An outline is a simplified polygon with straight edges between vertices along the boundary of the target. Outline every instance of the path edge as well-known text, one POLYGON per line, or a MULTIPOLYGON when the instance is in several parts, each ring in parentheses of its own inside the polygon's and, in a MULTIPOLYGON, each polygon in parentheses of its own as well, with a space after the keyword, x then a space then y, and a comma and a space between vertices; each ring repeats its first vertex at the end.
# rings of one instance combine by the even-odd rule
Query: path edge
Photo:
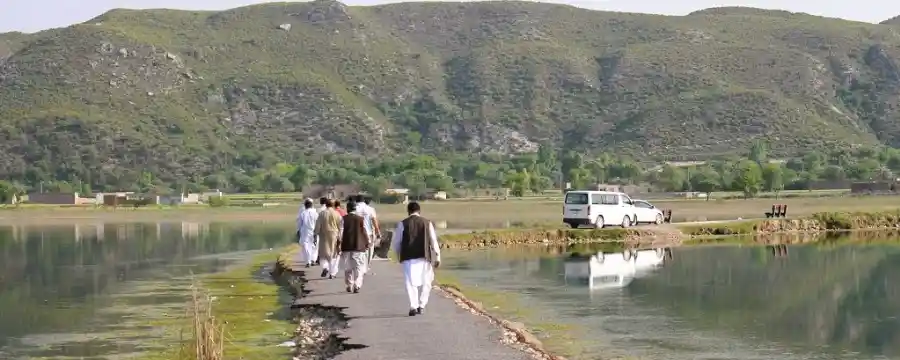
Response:
POLYGON ((505 320, 498 316, 492 314, 483 307, 481 303, 470 299, 459 289, 454 286, 440 284, 436 287, 446 295, 455 301, 457 305, 472 312, 476 315, 487 318, 492 324, 515 335, 515 341, 524 347, 539 358, 549 360, 568 360, 564 357, 553 354, 546 349, 538 338, 528 330, 524 324, 505 320))

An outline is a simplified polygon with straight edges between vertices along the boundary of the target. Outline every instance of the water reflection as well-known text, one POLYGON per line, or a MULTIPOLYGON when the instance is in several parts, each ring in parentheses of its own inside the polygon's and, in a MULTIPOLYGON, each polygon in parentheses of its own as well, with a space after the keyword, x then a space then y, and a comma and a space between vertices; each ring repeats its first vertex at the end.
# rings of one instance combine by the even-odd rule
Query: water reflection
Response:
POLYGON ((580 256, 574 253, 565 259, 564 279, 568 283, 585 284, 591 290, 625 287, 637 277, 647 275, 658 267, 663 265, 666 259, 672 259, 671 250, 667 248, 658 248, 654 249, 636 250, 629 249, 619 252, 601 252, 588 256, 580 256))
POLYGON ((900 247, 889 245, 826 245, 790 246, 712 246, 676 248, 661 254, 655 249, 647 250, 647 263, 639 265, 620 250, 597 255, 583 251, 573 259, 572 254, 552 255, 499 249, 480 252, 449 254, 446 269, 465 284, 517 294, 539 322, 553 321, 577 327, 583 352, 573 358, 630 356, 647 359, 896 359, 900 353, 900 247))
POLYGON ((171 290, 185 288, 187 274, 214 271, 234 260, 219 256, 196 259, 199 255, 218 254, 271 248, 290 242, 290 227, 248 226, 212 223, 172 222, 147 224, 79 224, 44 226, 16 226, 0 227, 0 358, 6 359, 61 356, 96 357, 106 354, 131 352, 140 347, 140 338, 133 332, 145 325, 137 311, 154 310, 164 311, 164 304, 181 304, 184 298, 171 290), (134 337, 133 342, 115 326, 124 326, 134 337))

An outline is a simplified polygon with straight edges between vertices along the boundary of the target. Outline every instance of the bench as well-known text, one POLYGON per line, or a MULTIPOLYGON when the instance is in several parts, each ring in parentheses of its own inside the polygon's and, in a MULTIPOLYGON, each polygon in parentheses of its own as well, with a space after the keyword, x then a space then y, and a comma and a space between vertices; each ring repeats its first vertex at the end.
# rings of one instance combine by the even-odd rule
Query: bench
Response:
POLYGON ((773 204, 770 212, 765 212, 764 214, 766 218, 782 218, 786 217, 787 213, 787 204, 773 204))

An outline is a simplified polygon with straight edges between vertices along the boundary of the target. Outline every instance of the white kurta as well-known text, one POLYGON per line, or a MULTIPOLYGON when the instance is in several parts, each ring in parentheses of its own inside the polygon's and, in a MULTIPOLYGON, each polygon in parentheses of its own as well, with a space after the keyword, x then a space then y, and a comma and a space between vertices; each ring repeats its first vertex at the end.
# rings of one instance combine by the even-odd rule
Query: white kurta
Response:
POLYGON ((374 256, 374 252, 377 237, 375 232, 374 223, 376 214, 374 208, 367 204, 363 203, 358 203, 357 206, 356 214, 364 218, 364 227, 369 239, 369 247, 367 251, 366 267, 365 272, 368 272, 371 266, 371 261, 374 256))
POLYGON ((311 264, 317 260, 318 256, 317 240, 315 236, 315 226, 318 215, 318 210, 311 208, 301 210, 297 218, 297 223, 299 242, 303 249, 304 260, 307 264, 311 264))
MULTIPOLYGON (((412 259, 401 262, 410 303, 410 309, 423 308, 427 305, 434 278, 434 271, 433 264, 423 257, 416 259, 412 259)), ((393 234, 391 245, 392 250, 399 255, 401 247, 404 228, 402 221, 397 226, 393 234)), ((440 249, 437 234, 432 222, 429 227, 431 242, 431 247, 433 251, 434 257, 433 261, 440 262, 440 249)))

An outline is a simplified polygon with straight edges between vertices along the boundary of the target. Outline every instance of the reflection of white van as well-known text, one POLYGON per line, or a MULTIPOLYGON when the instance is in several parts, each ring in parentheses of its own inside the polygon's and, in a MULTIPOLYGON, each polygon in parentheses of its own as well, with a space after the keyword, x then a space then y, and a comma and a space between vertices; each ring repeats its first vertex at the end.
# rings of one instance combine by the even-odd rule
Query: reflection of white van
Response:
POLYGON ((618 192, 594 191, 568 191, 565 196, 563 214, 563 221, 573 228, 588 225, 599 228, 609 225, 617 225, 628 228, 636 222, 636 212, 632 200, 628 195, 618 192))
POLYGON ((588 287, 592 290, 607 288, 621 288, 626 286, 637 277, 641 277, 649 271, 663 264, 667 255, 670 250, 661 248, 636 251, 629 250, 619 253, 598 253, 587 258, 575 259, 568 259, 565 264, 565 281, 580 281, 583 285, 586 279, 588 287))

